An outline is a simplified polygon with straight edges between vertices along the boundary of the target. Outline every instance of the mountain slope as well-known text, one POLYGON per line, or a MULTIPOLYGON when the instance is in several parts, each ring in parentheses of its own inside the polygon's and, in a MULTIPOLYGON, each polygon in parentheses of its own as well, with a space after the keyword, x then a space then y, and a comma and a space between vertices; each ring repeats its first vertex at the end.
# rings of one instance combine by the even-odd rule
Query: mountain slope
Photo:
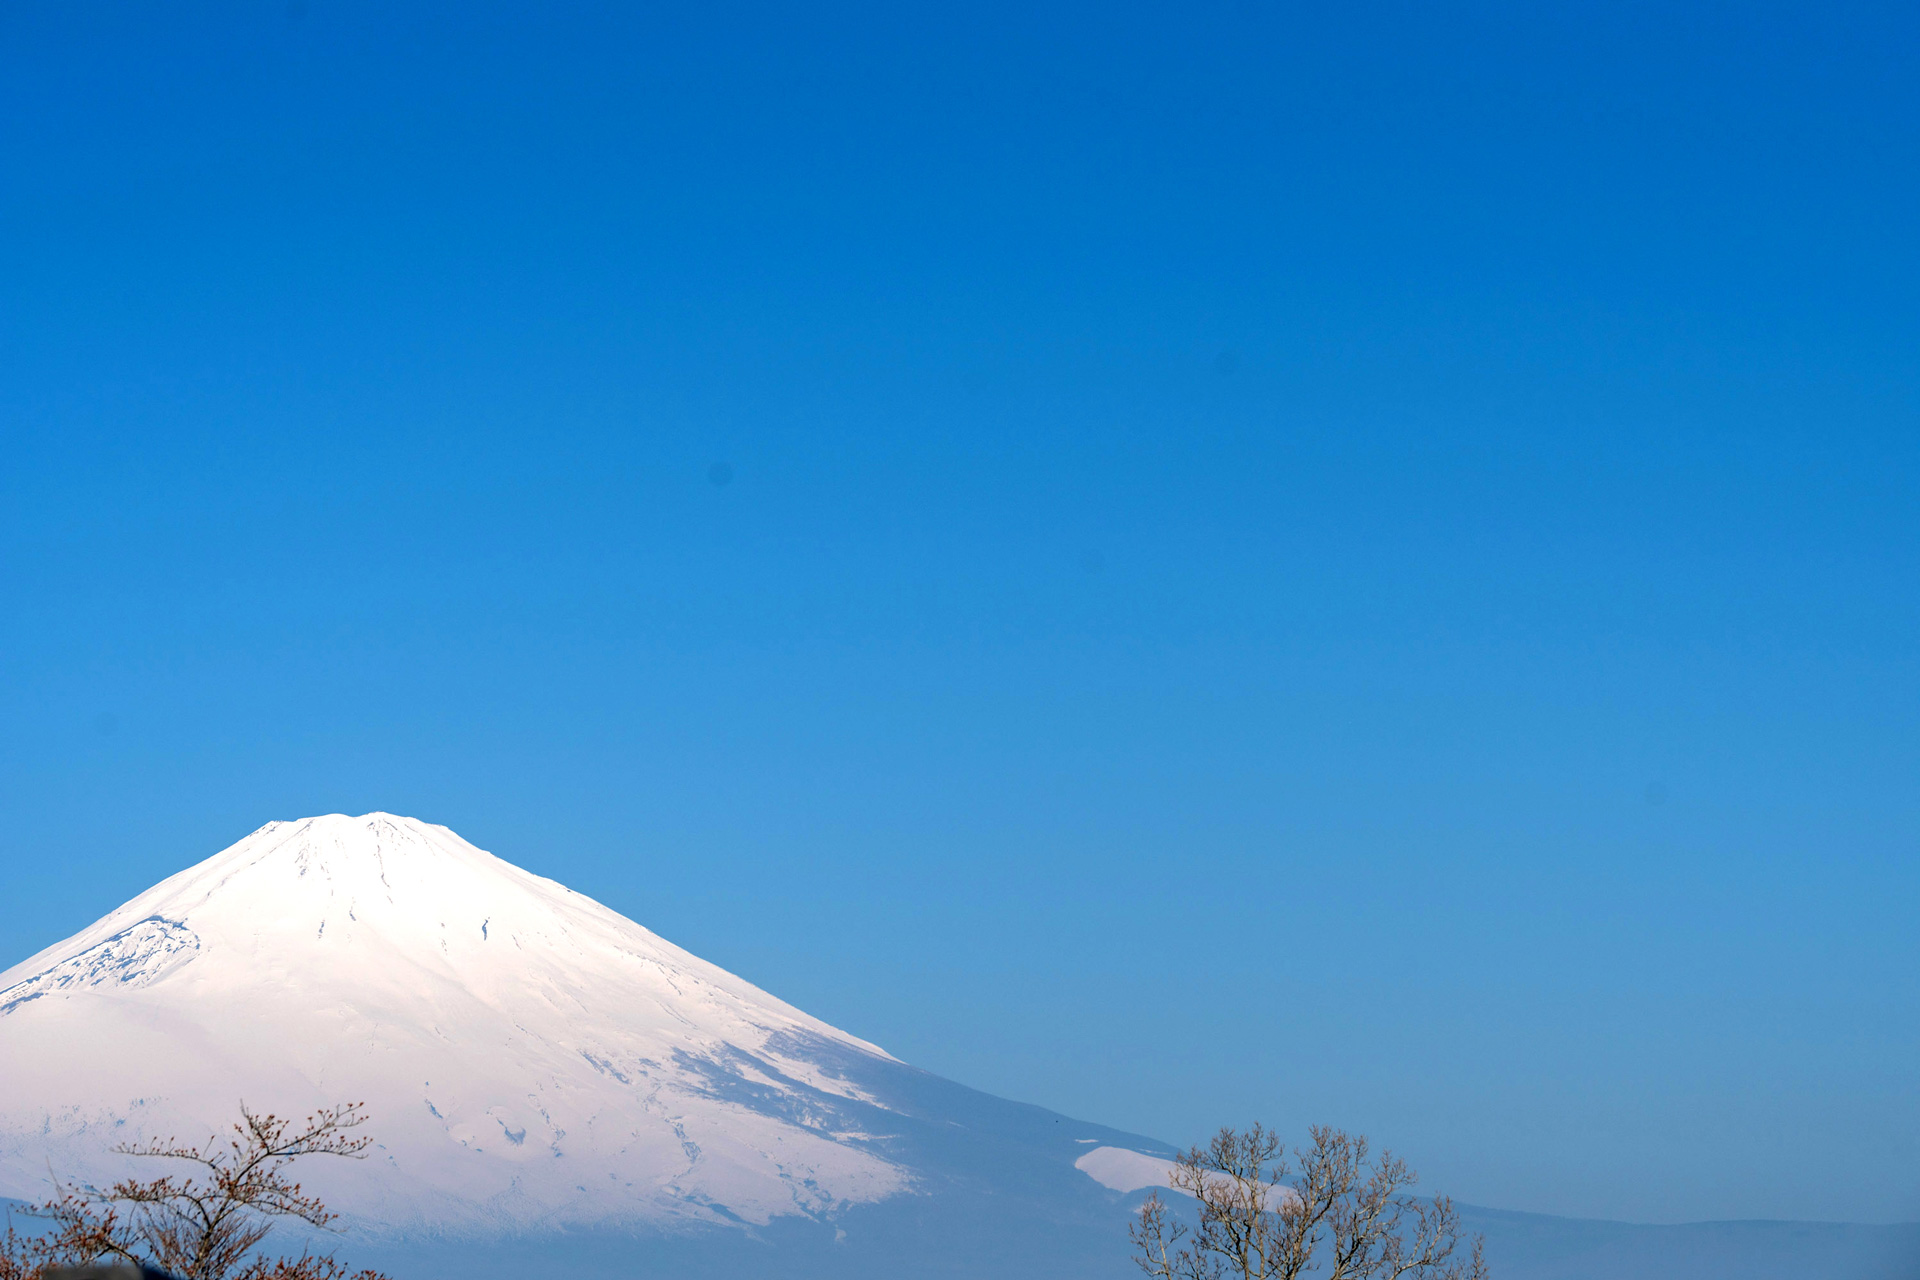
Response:
POLYGON ((272 823, 0 977, 0 1194, 38 1195, 50 1163, 70 1176, 108 1177, 123 1165, 102 1152, 135 1135, 199 1137, 231 1118, 238 1099, 283 1113, 364 1099, 379 1145, 370 1164, 311 1168, 312 1181, 364 1231, 392 1234, 719 1224, 763 1226, 783 1217, 823 1220, 858 1206, 975 1181, 1051 1183, 1047 1195, 1102 1206, 1114 1198, 1071 1163, 1099 1143, 1162 1151, 1163 1147, 952 1087, 706 963, 600 904, 476 849, 446 829, 384 814, 272 823))

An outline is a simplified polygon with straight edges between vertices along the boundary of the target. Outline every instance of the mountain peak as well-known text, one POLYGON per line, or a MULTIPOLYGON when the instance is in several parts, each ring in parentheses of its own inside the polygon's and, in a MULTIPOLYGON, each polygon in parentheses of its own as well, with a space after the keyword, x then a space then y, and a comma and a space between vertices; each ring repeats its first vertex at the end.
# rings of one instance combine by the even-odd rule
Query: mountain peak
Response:
POLYGON ((413 895, 443 896, 462 881, 491 880, 503 885, 518 882, 523 892, 568 891, 552 882, 535 877, 471 845, 445 827, 378 811, 353 817, 339 813, 266 824, 235 845, 172 878, 128 906, 167 904, 183 911, 191 904, 230 894, 281 894, 297 899, 319 894, 368 894, 371 900, 413 895))

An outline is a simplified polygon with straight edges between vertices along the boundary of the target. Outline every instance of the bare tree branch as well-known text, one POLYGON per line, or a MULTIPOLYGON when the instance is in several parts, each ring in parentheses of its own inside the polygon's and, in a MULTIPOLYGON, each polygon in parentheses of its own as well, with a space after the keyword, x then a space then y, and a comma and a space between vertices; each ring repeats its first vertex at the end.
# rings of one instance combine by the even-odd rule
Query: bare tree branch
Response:
MULTIPOLYGON (((356 1131, 366 1122, 362 1103, 337 1106, 310 1115, 301 1124, 246 1108, 228 1136, 189 1147, 173 1139, 120 1145, 118 1154, 183 1162, 192 1170, 148 1180, 124 1179, 104 1190, 55 1182, 55 1197, 29 1211, 51 1225, 40 1237, 22 1237, 11 1226, 0 1240, 0 1280, 37 1280, 47 1265, 114 1258, 154 1266, 189 1280, 345 1280, 348 1272, 328 1254, 266 1259, 255 1252, 279 1218, 291 1218, 316 1229, 330 1229, 338 1217, 285 1173, 293 1161, 317 1154, 360 1159, 372 1140, 356 1131)), ((352 1280, 386 1280, 365 1271, 352 1280)))
POLYGON ((1153 1280, 1304 1280, 1487 1280, 1481 1240, 1475 1236, 1465 1257, 1459 1257, 1460 1231, 1457 1210, 1445 1196, 1428 1203, 1405 1193, 1417 1180, 1406 1164, 1386 1151, 1374 1157, 1367 1140, 1324 1125, 1309 1129, 1310 1145, 1289 1155, 1276 1136, 1257 1124, 1243 1133, 1224 1127, 1205 1148, 1195 1147, 1179 1158, 1169 1175, 1169 1187, 1194 1198, 1199 1220, 1191 1230, 1176 1219, 1158 1193, 1150 1195, 1130 1229, 1137 1265, 1153 1280))

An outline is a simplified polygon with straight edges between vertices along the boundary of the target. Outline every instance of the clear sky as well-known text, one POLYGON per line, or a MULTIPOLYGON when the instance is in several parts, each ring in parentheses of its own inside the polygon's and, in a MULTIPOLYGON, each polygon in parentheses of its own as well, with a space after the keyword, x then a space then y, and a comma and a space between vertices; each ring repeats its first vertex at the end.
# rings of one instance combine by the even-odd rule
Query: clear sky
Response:
POLYGON ((1660 1220, 1724 1216, 1920 1219, 1920 680, 1920 18, 1904 4, 654 4, 182 3, 6 5, 0 25, 0 964, 12 963, 270 819, 383 808, 447 824, 915 1063, 983 1089, 1184 1143, 1221 1124, 1338 1122, 1401 1149, 1437 1189, 1497 1207, 1660 1220))

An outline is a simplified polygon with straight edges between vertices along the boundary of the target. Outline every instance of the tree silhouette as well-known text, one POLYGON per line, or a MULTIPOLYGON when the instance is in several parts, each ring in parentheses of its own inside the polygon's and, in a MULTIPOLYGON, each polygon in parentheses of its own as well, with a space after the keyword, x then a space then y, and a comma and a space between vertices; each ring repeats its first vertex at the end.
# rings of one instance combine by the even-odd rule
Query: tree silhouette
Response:
MULTIPOLYGON (((24 1236, 10 1224, 0 1243, 0 1280, 38 1280, 48 1265, 118 1260, 155 1267, 187 1280, 348 1280, 349 1270, 329 1253, 268 1257, 255 1252, 279 1219, 293 1219, 315 1229, 330 1229, 338 1216, 286 1174, 292 1162, 315 1154, 361 1159, 372 1139, 356 1132, 366 1121, 363 1104, 347 1104, 316 1112, 299 1125, 272 1114, 255 1114, 244 1105, 230 1136, 187 1147, 173 1139, 115 1146, 119 1154, 182 1162, 189 1170, 149 1180, 123 1179, 105 1190, 55 1182, 55 1196, 27 1212, 51 1224, 41 1236, 24 1236)), ((388 1280, 377 1272, 351 1272, 351 1280, 388 1280)))
POLYGON ((1169 1175, 1170 1186, 1198 1201, 1199 1221, 1193 1229, 1175 1220, 1157 1192, 1150 1195, 1130 1229, 1137 1264, 1153 1280, 1357 1280, 1488 1280, 1479 1236, 1461 1257, 1458 1213, 1447 1196, 1425 1201, 1402 1193, 1417 1181, 1412 1169, 1386 1151, 1372 1157, 1367 1140, 1323 1125, 1310 1128, 1311 1146, 1294 1151, 1297 1170, 1277 1137, 1257 1124, 1242 1134, 1224 1127, 1205 1149, 1196 1146, 1179 1158, 1169 1175))

